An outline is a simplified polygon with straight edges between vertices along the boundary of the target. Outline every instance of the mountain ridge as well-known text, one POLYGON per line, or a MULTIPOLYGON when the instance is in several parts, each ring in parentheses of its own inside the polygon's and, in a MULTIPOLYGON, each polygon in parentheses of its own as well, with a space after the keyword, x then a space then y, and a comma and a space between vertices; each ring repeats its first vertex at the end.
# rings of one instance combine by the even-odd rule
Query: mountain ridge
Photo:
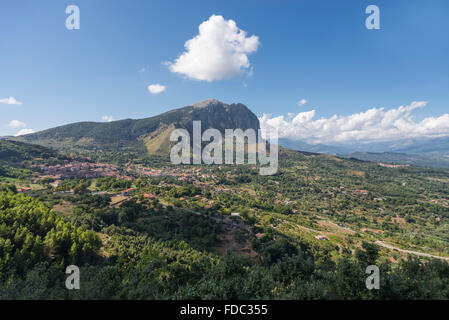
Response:
POLYGON ((139 153, 160 154, 167 154, 168 149, 172 143, 169 140, 171 131, 177 128, 185 129, 191 134, 193 130, 192 121, 202 121, 202 131, 212 127, 223 133, 225 129, 232 129, 239 128, 243 130, 252 128, 256 130, 260 128, 259 121, 257 117, 248 107, 241 103, 226 104, 215 99, 208 99, 184 107, 171 110, 155 116, 141 119, 126 119, 109 122, 95 122, 89 121, 79 122, 48 129, 38 132, 13 138, 13 140, 26 142, 54 148, 60 151, 69 151, 74 150, 78 151, 121 150, 139 153))
POLYGON ((309 144, 300 140, 294 140, 287 138, 279 138, 279 144, 287 148, 294 150, 334 155, 344 158, 353 158, 366 161, 383 162, 414 165, 439 168, 449 168, 449 137, 408 139, 389 142, 385 142, 362 144, 337 144, 333 145, 317 144, 309 144))

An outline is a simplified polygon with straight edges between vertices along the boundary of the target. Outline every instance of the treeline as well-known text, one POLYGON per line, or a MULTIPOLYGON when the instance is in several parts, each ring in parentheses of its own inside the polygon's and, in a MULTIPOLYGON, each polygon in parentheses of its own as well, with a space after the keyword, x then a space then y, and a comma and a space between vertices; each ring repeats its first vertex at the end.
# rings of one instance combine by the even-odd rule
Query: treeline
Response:
POLYGON ((255 255, 239 256, 229 251, 219 257, 212 248, 223 231, 221 225, 210 218, 187 214, 170 207, 163 208, 156 202, 137 203, 133 198, 114 208, 109 207, 110 197, 106 195, 84 195, 77 198, 77 204, 69 222, 31 197, 15 194, 13 189, 5 189, 0 195, 0 299, 449 299, 449 264, 438 260, 424 261, 413 257, 394 263, 379 255, 379 246, 365 242, 354 254, 347 250, 341 250, 335 259, 335 250, 324 246, 317 246, 300 238, 293 239, 276 232, 254 227, 250 229, 250 238, 255 255), (64 286, 66 276, 64 270, 71 263, 81 267, 81 289, 69 291, 64 286), (368 265, 377 265, 380 269, 380 290, 368 290, 365 285, 368 265), (99 237, 90 228, 102 233, 106 239, 101 260, 97 257, 101 244, 99 237), (253 235, 258 232, 265 232, 259 240, 253 235))
POLYGON ((447 263, 436 260, 424 263, 416 258, 410 257, 394 265, 387 260, 379 259, 377 247, 366 244, 353 255, 348 253, 344 254, 334 262, 328 257, 317 257, 310 255, 307 249, 283 249, 277 254, 262 260, 240 257, 228 251, 221 257, 194 249, 183 241, 156 241, 144 234, 120 227, 112 226, 102 230, 110 239, 106 247, 110 258, 102 264, 85 265, 80 268, 82 277, 81 289, 71 291, 64 289, 65 276, 62 270, 48 264, 37 263, 24 277, 16 277, 13 281, 3 282, 0 288, 0 298, 7 299, 167 299, 449 299, 449 267, 447 263), (365 271, 367 266, 375 263, 380 269, 380 290, 368 290, 365 285, 367 275, 365 271))
POLYGON ((57 155, 56 152, 48 148, 40 146, 17 141, 5 140, 0 140, 0 160, 11 162, 19 162, 25 160, 29 160, 37 157, 44 158, 54 157, 57 155))
POLYGON ((143 198, 140 202, 135 199, 131 199, 124 201, 116 207, 109 207, 111 199, 110 195, 83 195, 74 199, 76 204, 73 208, 70 216, 70 220, 73 225, 99 232, 103 229, 110 226, 120 226, 129 228, 147 235, 156 240, 168 240, 185 241, 194 248, 202 250, 211 251, 213 246, 217 244, 219 236, 223 233, 223 224, 207 216, 200 216, 174 207, 169 205, 165 207, 159 203, 158 199, 147 200, 143 198))
POLYGON ((95 233, 81 228, 77 228, 57 215, 38 201, 30 197, 9 192, 0 194, 0 279, 4 279, 10 276, 21 276, 25 274, 40 262, 49 262, 61 267, 71 264, 81 265, 87 263, 94 263, 98 258, 97 254, 102 242, 95 233))
POLYGON ((12 178, 25 179, 29 177, 32 173, 33 172, 29 169, 24 168, 19 166, 12 166, 0 160, 0 181, 2 177, 12 178))
POLYGON ((98 178, 96 181, 96 186, 97 190, 108 191, 121 191, 127 189, 131 187, 132 183, 130 180, 117 179, 114 177, 105 177, 103 178, 98 178))

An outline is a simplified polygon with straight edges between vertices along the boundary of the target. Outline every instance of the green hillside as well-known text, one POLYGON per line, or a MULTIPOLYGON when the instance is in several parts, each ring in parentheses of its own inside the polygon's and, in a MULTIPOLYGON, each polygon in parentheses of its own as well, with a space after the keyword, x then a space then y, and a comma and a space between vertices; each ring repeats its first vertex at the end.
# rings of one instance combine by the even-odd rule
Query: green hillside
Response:
POLYGON ((6 140, 0 140, 0 182, 2 177, 15 178, 25 178, 31 176, 31 171, 24 164, 24 162, 29 162, 37 158, 48 159, 52 157, 56 157, 57 153, 53 150, 49 148, 41 146, 18 141, 6 140))
POLYGON ((6 140, 0 140, 0 161, 9 162, 18 162, 26 160, 30 160, 34 158, 47 158, 51 157, 56 156, 56 152, 48 148, 18 141, 6 140))
POLYGON ((413 154, 397 153, 389 152, 381 153, 359 152, 347 154, 339 154, 338 156, 346 158, 354 158, 359 159, 365 161, 373 161, 385 163, 400 164, 410 165, 414 165, 426 167, 445 168, 449 168, 449 158, 447 155, 433 154, 413 154))

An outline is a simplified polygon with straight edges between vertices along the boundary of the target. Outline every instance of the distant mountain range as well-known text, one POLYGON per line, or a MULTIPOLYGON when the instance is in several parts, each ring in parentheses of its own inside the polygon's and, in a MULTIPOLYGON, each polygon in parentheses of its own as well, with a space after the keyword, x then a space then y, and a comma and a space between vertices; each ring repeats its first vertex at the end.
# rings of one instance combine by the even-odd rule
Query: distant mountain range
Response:
POLYGON ((331 154, 346 158, 354 158, 367 161, 389 162, 403 164, 409 164, 432 167, 438 167, 449 168, 449 137, 442 137, 440 138, 414 139, 407 139, 395 141, 376 143, 370 143, 364 144, 360 143, 331 145, 317 144, 315 145, 284 138, 280 139, 280 145, 290 149, 310 152, 331 154))
POLYGON ((298 140, 294 140, 286 138, 281 138, 280 140, 284 146, 298 150, 321 153, 344 154, 359 152, 384 153, 386 152, 393 153, 422 154, 426 153, 433 154, 445 155, 449 154, 449 137, 442 137, 440 138, 405 139, 393 141, 370 143, 350 143, 329 145, 321 144, 311 144, 298 140))
POLYGON ((343 154, 352 152, 352 150, 348 148, 337 146, 332 146, 321 144, 309 144, 305 142, 286 138, 279 138, 279 144, 288 149, 296 150, 314 153, 320 153, 331 154, 336 155, 337 154, 344 153, 343 154))
POLYGON ((432 154, 416 154, 394 153, 389 152, 381 153, 359 152, 344 154, 337 154, 337 156, 344 158, 353 158, 366 161, 382 162, 387 163, 405 164, 421 166, 439 168, 449 168, 449 156, 440 155, 432 154))

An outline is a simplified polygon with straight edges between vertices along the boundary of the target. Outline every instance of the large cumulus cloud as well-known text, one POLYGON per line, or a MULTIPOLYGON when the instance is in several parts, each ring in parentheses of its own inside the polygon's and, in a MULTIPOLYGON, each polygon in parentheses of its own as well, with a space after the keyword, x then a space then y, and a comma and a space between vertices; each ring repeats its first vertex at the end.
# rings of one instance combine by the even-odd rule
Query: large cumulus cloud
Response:
POLYGON ((294 140, 299 140, 314 144, 318 143, 322 143, 377 142, 381 142, 405 139, 407 138, 438 137, 449 135, 449 114, 445 114, 438 117, 429 117, 417 122, 412 114, 415 109, 426 107, 427 101, 415 101, 408 105, 389 110, 385 110, 385 108, 372 108, 366 111, 346 116, 338 115, 334 115, 328 118, 323 117, 319 119, 315 119, 315 110, 299 113, 295 116, 286 117, 282 116, 273 117, 265 113, 260 119, 261 128, 277 128, 279 133, 279 138, 288 138, 294 140))
POLYGON ((185 51, 172 63, 168 62, 170 71, 184 75, 191 79, 207 81, 213 81, 232 77, 250 69, 250 62, 247 55, 256 51, 259 45, 259 38, 254 35, 248 37, 246 32, 240 29, 233 20, 226 20, 221 16, 217 15, 213 15, 207 20, 200 24, 199 29, 199 34, 185 43, 185 51))

